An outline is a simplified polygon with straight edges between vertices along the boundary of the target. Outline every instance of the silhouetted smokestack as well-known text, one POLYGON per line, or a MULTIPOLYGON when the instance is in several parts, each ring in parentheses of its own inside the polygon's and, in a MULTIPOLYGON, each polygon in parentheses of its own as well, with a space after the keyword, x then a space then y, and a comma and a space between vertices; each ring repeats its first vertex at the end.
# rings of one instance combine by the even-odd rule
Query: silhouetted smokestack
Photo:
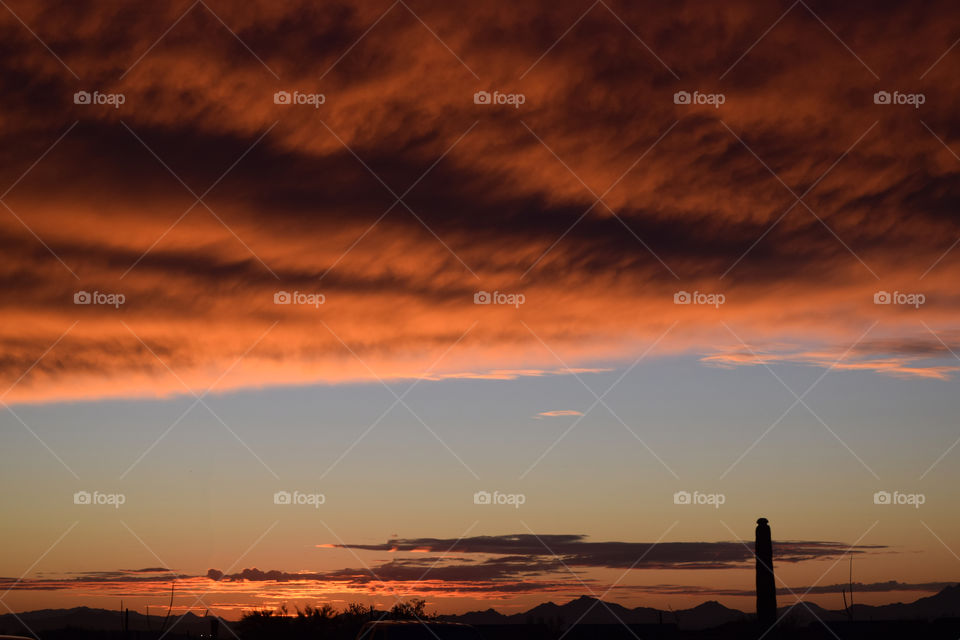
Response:
POLYGON ((758 621, 765 626, 772 625, 776 619, 776 599, 772 557, 773 557, 771 531, 766 518, 758 518, 755 536, 756 575, 756 604, 758 621))

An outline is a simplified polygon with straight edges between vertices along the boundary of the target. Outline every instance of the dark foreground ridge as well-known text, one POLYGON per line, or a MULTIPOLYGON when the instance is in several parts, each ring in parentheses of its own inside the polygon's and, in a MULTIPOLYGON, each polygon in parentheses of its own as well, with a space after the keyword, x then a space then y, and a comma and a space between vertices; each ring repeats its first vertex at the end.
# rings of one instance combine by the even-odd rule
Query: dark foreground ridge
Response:
MULTIPOLYGON (((691 639, 760 638, 765 627, 757 623, 756 616, 710 600, 690 609, 667 611, 644 607, 632 608, 583 596, 560 605, 548 601, 520 614, 505 615, 493 609, 446 616, 420 616, 431 620, 465 623, 475 626, 484 639, 578 640, 582 638, 643 640, 663 638, 691 639)), ((960 584, 912 602, 874 606, 857 604, 850 611, 825 609, 810 602, 776 609, 778 622, 764 638, 828 638, 850 640, 865 638, 928 638, 956 640, 960 635, 960 584)), ((351 612, 319 614, 317 610, 288 615, 260 611, 234 622, 188 613, 165 631, 164 640, 211 638, 250 640, 353 639, 365 620, 396 617, 397 613, 356 608, 351 612)), ((35 633, 43 640, 64 640, 102 638, 113 640, 159 640, 163 616, 146 616, 131 611, 128 631, 123 633, 120 612, 80 607, 71 609, 41 610, 0 616, 0 634, 31 636, 35 633)))

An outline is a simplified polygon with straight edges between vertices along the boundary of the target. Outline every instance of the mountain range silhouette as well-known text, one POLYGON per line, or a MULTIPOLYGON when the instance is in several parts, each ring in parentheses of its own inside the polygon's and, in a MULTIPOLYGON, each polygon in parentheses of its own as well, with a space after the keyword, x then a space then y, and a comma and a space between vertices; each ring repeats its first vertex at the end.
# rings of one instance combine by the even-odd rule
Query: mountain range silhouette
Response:
MULTIPOLYGON (((580 624, 657 624, 661 622, 675 624, 682 629, 704 629, 716 627, 727 623, 755 619, 755 614, 731 608, 713 600, 702 603, 692 608, 669 611, 646 607, 628 608, 614 602, 603 602, 589 596, 582 596, 561 605, 548 601, 522 613, 505 615, 492 608, 485 610, 444 617, 449 620, 477 625, 502 624, 519 624, 544 621, 549 623, 580 624)), ((854 621, 927 620, 960 616, 960 584, 944 588, 939 593, 908 603, 894 603, 878 606, 859 604, 852 607, 854 621)), ((790 615, 794 623, 802 626, 819 619, 825 622, 838 622, 850 619, 842 609, 831 610, 807 601, 806 606, 798 604, 778 607, 778 616, 793 608, 790 615)))
MULTIPOLYGON (((754 614, 727 607, 715 601, 708 601, 691 608, 671 611, 647 607, 628 608, 613 602, 602 601, 589 596, 581 596, 563 604, 545 602, 521 613, 506 615, 492 608, 455 615, 440 616, 446 620, 478 625, 520 625, 530 623, 569 625, 576 623, 584 625, 611 624, 674 624, 683 629, 696 630, 713 628, 727 623, 753 620, 754 614)), ((120 628, 120 611, 77 607, 68 609, 48 609, 0 615, 0 633, 22 633, 23 629, 17 617, 36 631, 70 628, 97 630, 114 630, 120 628)), ((944 588, 936 594, 908 603, 895 603, 875 606, 860 604, 852 606, 853 619, 857 621, 930 620, 960 616, 960 584, 944 588)), ((793 608, 789 615, 793 625, 802 626, 820 619, 825 622, 841 622, 849 619, 842 609, 832 610, 807 602, 778 608, 778 616, 793 608)), ((177 632, 198 635, 209 630, 209 617, 188 612, 177 625, 177 632)), ((158 629, 163 619, 160 615, 147 616, 131 611, 130 629, 158 629)))

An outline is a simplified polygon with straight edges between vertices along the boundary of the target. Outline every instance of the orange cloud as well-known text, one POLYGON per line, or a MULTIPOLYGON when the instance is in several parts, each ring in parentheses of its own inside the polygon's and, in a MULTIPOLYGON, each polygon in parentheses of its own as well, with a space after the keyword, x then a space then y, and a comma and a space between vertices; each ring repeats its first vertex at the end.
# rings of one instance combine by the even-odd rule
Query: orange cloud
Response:
POLYGON ((855 55, 800 5, 767 34, 780 11, 736 2, 706 14, 685 2, 662 14, 626 4, 596 5, 569 33, 582 7, 471 8, 471 20, 454 7, 426 3, 377 8, 347 2, 320 14, 296 3, 162 7, 148 13, 12 2, 11 7, 61 61, 12 17, 0 25, 11 54, 0 58, 5 77, 30 79, 3 92, 0 234, 0 341, 4 402, 34 402, 383 379, 498 378, 606 369, 648 355, 696 354, 715 366, 752 362, 724 323, 751 345, 794 344, 792 351, 760 355, 763 360, 828 366, 878 320, 862 345, 836 368, 942 379, 954 375, 956 296, 960 147, 952 98, 960 84, 949 26, 891 5, 867 20, 847 6, 813 8, 855 55), (873 103, 877 90, 925 94, 923 108, 873 103), (320 106, 274 104, 277 90, 324 94, 320 106), (473 103, 479 90, 525 95, 521 107, 473 103), (678 91, 725 95, 722 107, 675 104, 678 91), (121 107, 72 102, 79 90, 125 95, 121 107), (124 295, 122 306, 73 304, 80 292, 124 295), (925 296, 923 305, 873 303, 880 291, 925 296), (891 353, 876 338, 923 343, 914 354, 891 353), (890 47, 906 20, 911 24, 910 47, 890 47), (490 304, 473 304, 480 291, 501 296, 490 304), (293 304, 274 304, 278 291, 297 296, 293 304), (691 295, 691 304, 674 304, 680 292, 691 295))

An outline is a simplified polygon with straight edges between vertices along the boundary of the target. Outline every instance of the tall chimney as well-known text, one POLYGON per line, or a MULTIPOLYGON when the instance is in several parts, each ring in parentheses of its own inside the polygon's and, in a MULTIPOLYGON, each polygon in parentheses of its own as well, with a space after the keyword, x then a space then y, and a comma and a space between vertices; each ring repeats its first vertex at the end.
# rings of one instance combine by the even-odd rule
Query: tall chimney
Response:
POLYGON ((773 558, 771 531, 766 518, 758 518, 755 536, 756 575, 756 602, 757 616, 760 623, 765 626, 771 626, 776 621, 776 603, 775 582, 773 570, 773 558))

